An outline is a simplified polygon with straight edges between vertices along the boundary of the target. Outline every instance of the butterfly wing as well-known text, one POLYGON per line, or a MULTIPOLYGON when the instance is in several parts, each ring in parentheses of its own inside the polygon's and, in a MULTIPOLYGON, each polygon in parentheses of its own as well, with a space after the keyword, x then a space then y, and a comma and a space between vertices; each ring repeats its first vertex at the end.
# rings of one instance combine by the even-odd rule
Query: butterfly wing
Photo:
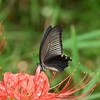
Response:
POLYGON ((62 33, 62 27, 58 25, 59 26, 55 26, 53 29, 51 26, 48 27, 44 33, 40 46, 40 50, 39 55, 40 62, 42 69, 43 70, 47 68, 48 69, 56 71, 63 71, 65 67, 66 68, 68 65, 68 60, 70 60, 70 58, 65 56, 62 56, 63 51, 62 46, 62 39, 61 41, 62 33))
POLYGON ((64 55, 58 55, 53 57, 52 57, 48 59, 44 62, 48 69, 55 71, 63 71, 68 65, 68 61, 72 61, 73 60, 69 57, 64 55))

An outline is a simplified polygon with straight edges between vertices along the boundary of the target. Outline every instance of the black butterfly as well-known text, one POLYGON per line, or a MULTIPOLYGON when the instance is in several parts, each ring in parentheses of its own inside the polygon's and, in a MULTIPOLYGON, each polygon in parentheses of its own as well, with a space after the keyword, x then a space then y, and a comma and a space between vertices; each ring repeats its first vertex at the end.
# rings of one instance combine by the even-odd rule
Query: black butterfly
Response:
POLYGON ((52 26, 49 26, 44 33, 40 46, 39 56, 40 62, 39 66, 41 67, 41 70, 50 69, 48 70, 59 71, 63 71, 68 65, 68 61, 72 61, 72 59, 70 57, 63 55, 62 40, 61 41, 62 35, 62 28, 59 24, 58 26, 56 26, 52 28, 52 26))

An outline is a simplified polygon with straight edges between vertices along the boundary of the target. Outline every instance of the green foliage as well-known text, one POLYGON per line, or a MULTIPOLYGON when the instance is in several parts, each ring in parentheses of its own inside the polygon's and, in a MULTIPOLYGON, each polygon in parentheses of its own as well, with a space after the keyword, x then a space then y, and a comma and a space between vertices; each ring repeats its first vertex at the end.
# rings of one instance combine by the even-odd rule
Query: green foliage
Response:
MULTIPOLYGON (((79 77, 79 71, 81 71, 86 70, 84 71, 92 70, 94 73, 96 70, 96 73, 100 71, 100 19, 100 1, 98 0, 83 0, 85 1, 79 0, 41 0, 43 1, 35 0, 24 0, 26 1, 20 0, 0 0, 0 21, 3 22, 4 28, 4 34, 3 32, 4 37, 8 33, 6 41, 7 43, 5 51, 0 56, 0 66, 2 66, 3 73, 4 72, 9 71, 18 72, 18 62, 23 61, 27 62, 28 66, 27 71, 29 73, 33 73, 33 72, 36 68, 36 62, 33 56, 33 52, 38 59, 38 54, 39 46, 43 32, 46 27, 50 25, 54 26, 58 24, 63 26, 63 31, 64 29, 63 36, 63 46, 65 54, 69 55, 72 57, 73 61, 74 62, 70 63, 70 68, 71 66, 72 70, 77 66, 78 62, 80 62, 77 73, 76 73, 74 81, 77 81, 77 77, 79 77)), ((88 98, 95 100, 99 98, 100 98, 100 90, 100 86, 98 86, 99 89, 95 90, 95 93, 88 98)), ((91 85, 95 84, 100 76, 99 74, 96 79, 95 79, 91 85)), ((60 81, 60 77, 59 79, 53 80, 54 84, 56 84, 56 82, 60 81)), ((65 74, 66 73, 62 72, 64 73, 60 76, 62 78, 65 74)), ((69 70, 65 69, 69 74, 69 70)), ((87 90, 83 90, 82 92, 83 92, 87 90)), ((89 88, 91 87, 90 85, 89 88)))

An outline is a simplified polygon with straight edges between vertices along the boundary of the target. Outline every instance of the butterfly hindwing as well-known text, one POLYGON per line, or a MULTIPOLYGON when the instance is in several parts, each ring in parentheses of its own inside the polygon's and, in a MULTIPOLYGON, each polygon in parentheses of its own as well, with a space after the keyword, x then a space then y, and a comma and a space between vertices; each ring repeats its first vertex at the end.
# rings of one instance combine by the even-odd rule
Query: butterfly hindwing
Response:
POLYGON ((70 57, 68 57, 64 55, 58 55, 56 56, 55 56, 49 59, 44 62, 45 64, 48 68, 48 69, 56 71, 63 71, 68 65, 68 61, 71 60, 70 57))

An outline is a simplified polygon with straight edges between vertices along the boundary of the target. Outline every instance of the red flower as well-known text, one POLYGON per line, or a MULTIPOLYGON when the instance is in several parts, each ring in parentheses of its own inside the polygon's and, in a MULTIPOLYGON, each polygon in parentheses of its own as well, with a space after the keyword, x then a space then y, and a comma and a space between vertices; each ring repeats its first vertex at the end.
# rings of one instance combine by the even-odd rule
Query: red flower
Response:
POLYGON ((60 100, 62 99, 75 100, 79 98, 83 98, 88 95, 88 94, 92 92, 92 91, 95 87, 95 86, 87 92, 83 94, 76 96, 72 96, 74 93, 82 89, 88 84, 89 84, 91 78, 91 74, 88 78, 87 75, 86 73, 82 81, 82 83, 84 79, 85 80, 83 84, 81 86, 77 87, 78 85, 75 86, 71 85, 72 77, 72 75, 70 75, 64 80, 56 86, 54 86, 58 89, 62 84, 63 83, 66 81, 67 81, 65 86, 63 88, 59 93, 56 93, 56 91, 51 93, 52 92, 49 92, 51 88, 50 87, 50 86, 47 75, 43 72, 40 72, 40 68, 38 67, 34 76, 32 75, 22 73, 12 74, 11 72, 7 72, 4 74, 4 78, 3 79, 0 83, 0 100, 12 99, 13 97, 13 99, 22 100, 60 100))

